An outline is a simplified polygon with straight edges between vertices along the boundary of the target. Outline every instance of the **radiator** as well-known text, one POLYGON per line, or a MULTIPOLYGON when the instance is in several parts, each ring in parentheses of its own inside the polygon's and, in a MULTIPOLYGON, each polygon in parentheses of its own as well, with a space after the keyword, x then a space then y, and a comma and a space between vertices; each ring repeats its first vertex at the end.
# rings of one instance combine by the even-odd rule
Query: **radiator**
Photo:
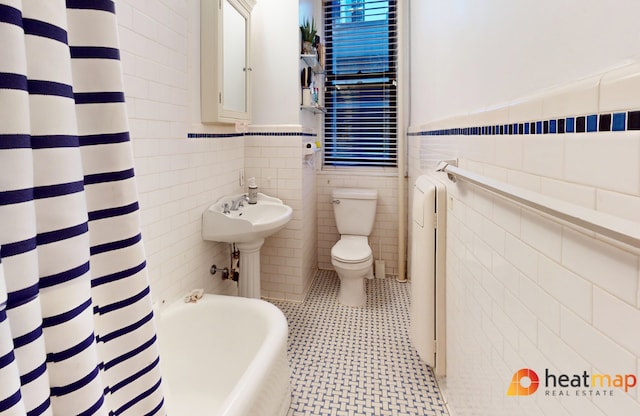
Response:
POLYGON ((445 273, 446 231, 446 188, 435 176, 423 175, 416 180, 413 192, 413 202, 411 216, 410 289, 411 296, 410 313, 410 338, 421 359, 435 370, 436 375, 441 376, 445 374, 445 273))

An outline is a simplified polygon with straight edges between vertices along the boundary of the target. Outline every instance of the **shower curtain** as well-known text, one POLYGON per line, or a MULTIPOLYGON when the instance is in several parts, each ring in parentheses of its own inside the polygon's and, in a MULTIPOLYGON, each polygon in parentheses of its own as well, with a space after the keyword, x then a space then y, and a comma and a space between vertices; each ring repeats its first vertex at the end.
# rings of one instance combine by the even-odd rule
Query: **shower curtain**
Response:
POLYGON ((123 90, 114 1, 101 0, 0 0, 0 415, 149 415, 164 414, 156 336, 140 230, 139 212, 123 90))

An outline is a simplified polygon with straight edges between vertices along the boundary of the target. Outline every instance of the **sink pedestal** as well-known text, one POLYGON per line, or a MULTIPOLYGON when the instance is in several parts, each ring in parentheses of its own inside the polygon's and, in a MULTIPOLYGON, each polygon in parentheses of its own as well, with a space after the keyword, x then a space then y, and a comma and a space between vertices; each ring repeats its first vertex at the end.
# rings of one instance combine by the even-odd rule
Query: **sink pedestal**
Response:
POLYGON ((260 279, 260 250, 264 242, 263 238, 250 242, 236 243, 236 246, 240 252, 239 266, 240 272, 238 283, 238 293, 240 297, 257 298, 261 298, 260 279))

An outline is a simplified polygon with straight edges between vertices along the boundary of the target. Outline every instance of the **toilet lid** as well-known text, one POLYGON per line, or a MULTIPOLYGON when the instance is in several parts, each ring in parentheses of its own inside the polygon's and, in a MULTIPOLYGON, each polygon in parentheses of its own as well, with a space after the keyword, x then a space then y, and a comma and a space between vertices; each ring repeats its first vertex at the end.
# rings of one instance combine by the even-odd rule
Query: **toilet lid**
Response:
POLYGON ((372 257, 372 252, 366 237, 362 236, 344 236, 331 248, 331 256, 336 260, 346 263, 359 263, 367 260, 372 257))

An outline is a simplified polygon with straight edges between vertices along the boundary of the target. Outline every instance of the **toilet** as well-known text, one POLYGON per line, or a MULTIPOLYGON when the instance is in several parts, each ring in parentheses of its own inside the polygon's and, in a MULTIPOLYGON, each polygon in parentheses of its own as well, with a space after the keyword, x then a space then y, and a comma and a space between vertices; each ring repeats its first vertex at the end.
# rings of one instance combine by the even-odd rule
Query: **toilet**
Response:
POLYGON ((366 302, 365 278, 373 278, 373 254, 368 242, 368 237, 371 233, 374 224, 377 200, 377 190, 369 189, 337 188, 332 191, 333 210, 340 239, 331 249, 331 261, 340 279, 338 299, 340 303, 350 306, 364 306, 366 302))

